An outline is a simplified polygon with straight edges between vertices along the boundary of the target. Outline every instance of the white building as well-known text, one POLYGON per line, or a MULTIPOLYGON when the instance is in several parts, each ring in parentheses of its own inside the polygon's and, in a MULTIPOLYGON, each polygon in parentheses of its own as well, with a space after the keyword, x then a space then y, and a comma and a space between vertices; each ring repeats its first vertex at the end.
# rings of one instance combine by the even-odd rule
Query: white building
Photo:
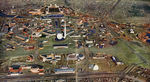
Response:
POLYGON ((117 65, 123 65, 124 63, 120 61, 119 60, 117 57, 113 56, 111 58, 113 62, 117 65))
POLYGON ((61 60, 61 55, 57 55, 52 54, 48 55, 40 55, 40 57, 41 57, 43 62, 50 61, 57 61, 61 60))

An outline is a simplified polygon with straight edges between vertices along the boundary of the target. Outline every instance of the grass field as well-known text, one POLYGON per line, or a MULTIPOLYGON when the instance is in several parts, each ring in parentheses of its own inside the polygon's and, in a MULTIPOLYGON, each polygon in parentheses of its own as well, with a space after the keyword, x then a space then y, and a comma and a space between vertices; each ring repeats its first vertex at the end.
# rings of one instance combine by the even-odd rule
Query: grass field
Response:
POLYGON ((39 50, 39 53, 42 54, 55 53, 65 53, 63 54, 68 53, 70 53, 75 51, 74 42, 69 38, 65 39, 67 40, 61 41, 57 41, 59 42, 55 41, 55 37, 52 37, 47 39, 45 38, 38 39, 40 40, 38 41, 46 40, 49 42, 44 44, 44 49, 39 50), (53 44, 69 44, 69 46, 69 48, 65 49, 53 49, 53 44), (72 43, 70 44, 68 43, 72 43))
POLYGON ((94 53, 100 52, 101 53, 111 54, 118 57, 118 58, 126 64, 134 64, 132 63, 137 64, 141 66, 143 66, 149 68, 150 68, 150 58, 149 54, 150 52, 148 47, 143 45, 142 47, 127 41, 121 40, 119 40, 119 44, 118 44, 115 46, 110 47, 108 48, 98 49, 94 48, 90 48, 89 50, 94 53))

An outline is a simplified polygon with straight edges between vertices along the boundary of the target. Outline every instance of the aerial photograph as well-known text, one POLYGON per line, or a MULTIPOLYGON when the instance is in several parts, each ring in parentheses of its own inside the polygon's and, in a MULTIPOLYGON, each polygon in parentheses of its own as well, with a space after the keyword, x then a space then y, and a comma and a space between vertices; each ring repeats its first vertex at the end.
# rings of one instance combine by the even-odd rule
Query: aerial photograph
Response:
POLYGON ((150 82, 150 0, 0 0, 0 82, 150 82))

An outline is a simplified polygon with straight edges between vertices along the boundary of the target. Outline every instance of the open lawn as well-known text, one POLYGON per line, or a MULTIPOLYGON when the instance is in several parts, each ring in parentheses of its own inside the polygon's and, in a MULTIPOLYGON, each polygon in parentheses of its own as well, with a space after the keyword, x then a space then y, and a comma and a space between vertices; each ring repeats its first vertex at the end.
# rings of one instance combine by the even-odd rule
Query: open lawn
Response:
POLYGON ((119 40, 119 43, 115 46, 114 46, 107 48, 100 49, 94 48, 89 48, 90 51, 94 53, 100 52, 101 53, 111 54, 118 57, 120 60, 127 64, 134 64, 132 63, 136 64, 146 67, 150 68, 150 58, 149 54, 150 52, 148 47, 144 45, 141 46, 143 47, 136 45, 138 44, 134 44, 134 43, 122 40, 119 40))

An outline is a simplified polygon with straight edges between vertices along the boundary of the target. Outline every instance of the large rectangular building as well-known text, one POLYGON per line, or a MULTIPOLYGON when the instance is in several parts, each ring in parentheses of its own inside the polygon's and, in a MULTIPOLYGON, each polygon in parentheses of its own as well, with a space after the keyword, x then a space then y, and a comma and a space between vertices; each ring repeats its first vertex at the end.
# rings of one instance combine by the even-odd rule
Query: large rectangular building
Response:
POLYGON ((75 73, 75 69, 74 68, 70 68, 64 69, 60 68, 62 69, 54 69, 55 74, 59 74, 70 73, 75 73))

